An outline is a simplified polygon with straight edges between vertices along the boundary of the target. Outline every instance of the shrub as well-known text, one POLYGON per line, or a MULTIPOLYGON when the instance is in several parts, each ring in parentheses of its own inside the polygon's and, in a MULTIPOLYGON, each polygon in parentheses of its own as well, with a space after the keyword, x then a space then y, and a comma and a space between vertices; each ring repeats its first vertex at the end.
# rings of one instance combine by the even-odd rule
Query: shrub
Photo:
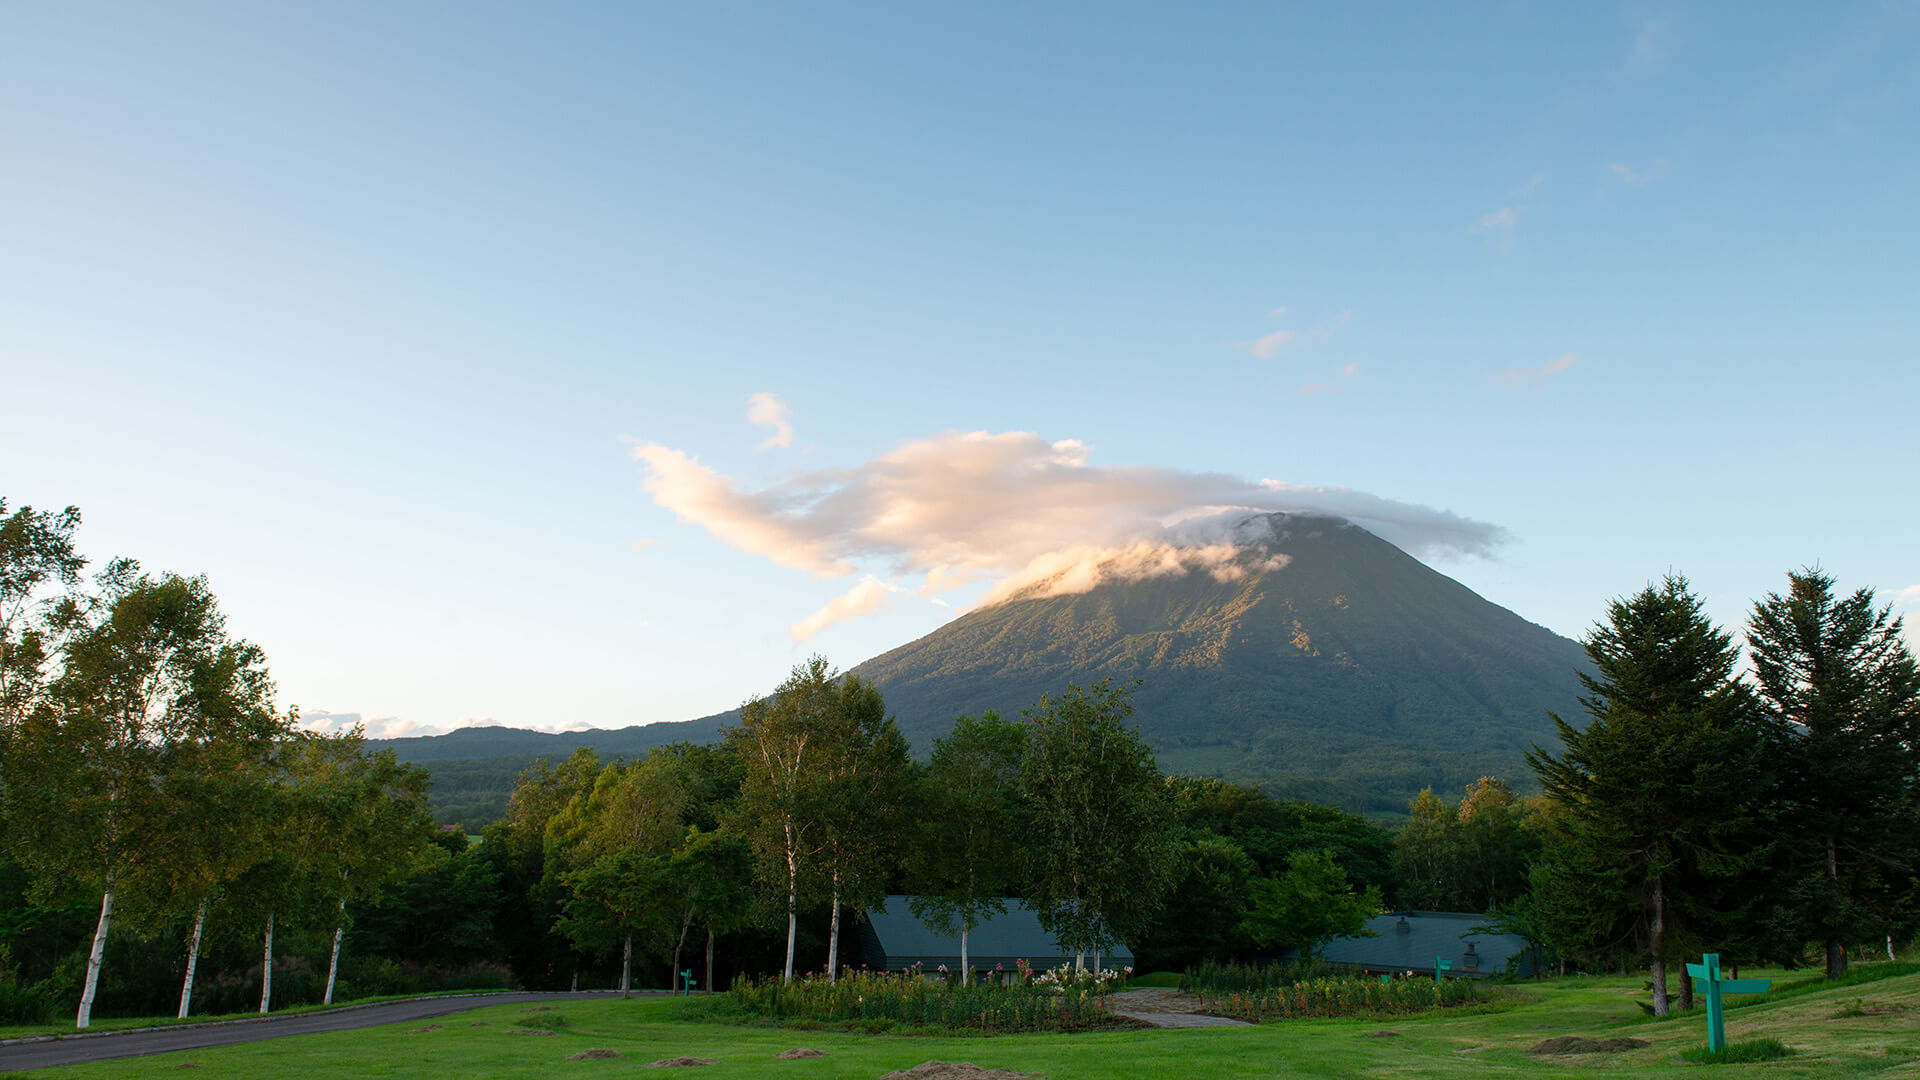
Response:
POLYGON ((52 1020, 55 1010, 54 1001, 43 985, 38 983, 22 986, 15 980, 0 981, 0 1024, 11 1025, 39 1025, 48 1023, 52 1020))
POLYGON ((1706 1064, 1752 1063, 1776 1060, 1790 1056, 1796 1052, 1775 1039, 1765 1038, 1726 1045, 1717 1055, 1703 1046, 1683 1051, 1680 1057, 1690 1062, 1706 1064))

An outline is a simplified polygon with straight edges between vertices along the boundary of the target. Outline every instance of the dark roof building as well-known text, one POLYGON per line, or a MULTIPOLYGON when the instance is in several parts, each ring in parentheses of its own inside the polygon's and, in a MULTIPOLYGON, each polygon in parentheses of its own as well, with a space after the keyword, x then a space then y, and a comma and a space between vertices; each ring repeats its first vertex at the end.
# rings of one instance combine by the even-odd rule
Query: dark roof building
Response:
POLYGON ((1486 916, 1480 914, 1413 910, 1401 910, 1375 917, 1365 925, 1380 936, 1336 938, 1322 949, 1321 958, 1331 965, 1375 973, 1412 972, 1431 975, 1434 971, 1436 957, 1452 966, 1447 975, 1480 977, 1511 972, 1524 977, 1535 974, 1539 959, 1523 937, 1511 934, 1473 933, 1471 928, 1485 924, 1486 916))
MULTIPOLYGON (((906 970, 918 964, 926 971, 936 971, 942 964, 955 971, 960 965, 960 936, 935 933, 911 913, 907 896, 893 894, 882 907, 869 910, 858 931, 864 964, 878 970, 906 970)), ((969 962, 976 971, 1000 968, 1011 972, 1022 959, 1037 972, 1073 963, 1073 953, 1063 951, 1053 936, 1041 928, 1036 913, 1017 900, 1007 899, 1008 912, 990 919, 970 932, 968 943, 969 962)), ((1133 966, 1133 953, 1122 943, 1100 958, 1102 968, 1114 969, 1133 966)))

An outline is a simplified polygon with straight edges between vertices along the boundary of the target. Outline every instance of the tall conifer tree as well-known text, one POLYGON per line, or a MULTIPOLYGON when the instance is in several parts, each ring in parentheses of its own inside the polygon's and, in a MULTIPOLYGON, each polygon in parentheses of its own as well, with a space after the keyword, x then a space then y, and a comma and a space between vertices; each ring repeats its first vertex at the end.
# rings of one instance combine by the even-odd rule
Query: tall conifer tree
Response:
POLYGON ((1802 939, 1822 942, 1829 978, 1846 973, 1848 943, 1910 932, 1920 921, 1912 886, 1920 867, 1920 673, 1888 608, 1875 609, 1870 589, 1836 600, 1831 577, 1814 568, 1789 574, 1789 590, 1756 603, 1748 633, 1760 695, 1781 739, 1784 813, 1781 818, 1791 876, 1784 912, 1802 939))
POLYGON ((1591 909, 1582 916, 1594 931, 1605 925, 1615 940, 1592 943, 1598 951, 1631 950, 1650 966, 1656 1015, 1668 1013, 1667 964, 1691 944, 1686 892, 1690 878, 1737 871, 1752 825, 1745 808, 1754 798, 1764 746, 1749 691, 1732 676, 1739 657, 1730 635, 1714 627, 1682 577, 1671 577, 1609 605, 1607 622, 1595 627, 1584 643, 1596 673, 1580 675, 1590 695, 1581 699, 1592 720, 1583 730, 1554 717, 1564 748, 1557 757, 1535 746, 1527 755, 1548 796, 1560 805, 1549 856, 1564 871, 1561 878, 1613 890, 1607 901, 1620 916, 1610 924, 1596 922, 1591 909))

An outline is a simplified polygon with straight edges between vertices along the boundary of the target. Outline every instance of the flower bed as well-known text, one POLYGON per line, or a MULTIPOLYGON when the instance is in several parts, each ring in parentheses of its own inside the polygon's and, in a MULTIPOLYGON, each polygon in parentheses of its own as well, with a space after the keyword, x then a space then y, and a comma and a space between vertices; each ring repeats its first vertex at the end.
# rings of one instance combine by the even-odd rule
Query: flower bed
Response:
POLYGON ((776 977, 739 983, 726 994, 730 1004, 750 1014, 786 1021, 807 1021, 872 1029, 901 1025, 973 1030, 984 1033, 1087 1030, 1127 1023, 1109 1012, 1104 991, 1118 975, 1106 972, 1104 980, 1083 972, 1077 978, 1071 973, 1050 972, 1009 982, 959 986, 955 980, 912 973, 844 972, 835 983, 816 973, 785 984, 776 977))
POLYGON ((1291 985, 1244 991, 1200 992, 1205 1013, 1250 1021, 1320 1017, 1416 1013, 1438 1008, 1470 1004, 1483 1000, 1472 980, 1455 979, 1437 983, 1424 977, 1398 977, 1383 981, 1378 976, 1345 976, 1304 980, 1291 985))

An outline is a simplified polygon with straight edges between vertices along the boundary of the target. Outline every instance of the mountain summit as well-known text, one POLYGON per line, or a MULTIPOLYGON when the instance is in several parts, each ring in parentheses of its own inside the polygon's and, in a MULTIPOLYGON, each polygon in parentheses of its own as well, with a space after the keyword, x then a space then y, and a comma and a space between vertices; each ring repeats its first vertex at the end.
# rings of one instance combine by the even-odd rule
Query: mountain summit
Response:
POLYGON ((1194 547, 1124 553, 1091 574, 1085 565, 1028 584, 1010 596, 852 669, 878 685, 905 733, 922 751, 960 715, 995 709, 1009 716, 1071 682, 1140 680, 1134 718, 1168 771, 1266 783, 1286 794, 1377 810, 1399 811, 1421 786, 1453 791, 1490 772, 1524 782, 1523 749, 1554 738, 1548 711, 1574 715, 1586 658, 1581 646, 1492 603, 1360 527, 1335 517, 1264 513, 1240 520, 1228 541, 1194 547))

